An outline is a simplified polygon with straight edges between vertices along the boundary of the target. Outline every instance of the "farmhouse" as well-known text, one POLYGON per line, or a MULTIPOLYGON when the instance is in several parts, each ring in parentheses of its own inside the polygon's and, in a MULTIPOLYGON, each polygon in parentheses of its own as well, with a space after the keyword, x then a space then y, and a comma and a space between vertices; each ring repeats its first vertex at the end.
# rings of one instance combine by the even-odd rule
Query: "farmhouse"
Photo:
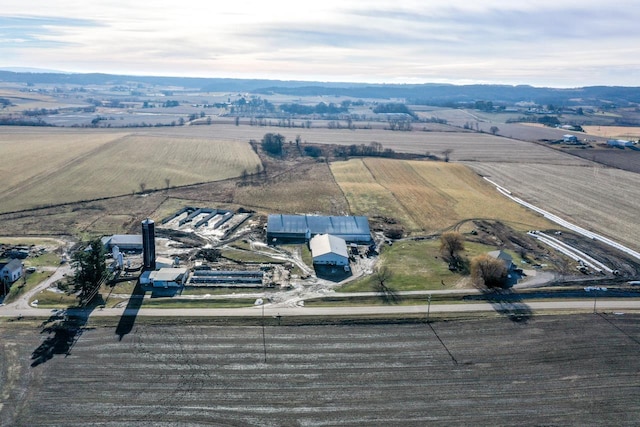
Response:
POLYGON ((565 143, 574 144, 578 143, 578 139, 576 135, 569 134, 565 134, 564 136, 563 134, 563 142, 565 143))
POLYGON ((346 266, 350 263, 349 262, 347 247, 345 240, 339 237, 327 234, 321 234, 313 237, 309 243, 313 259, 313 265, 323 265, 346 266))
POLYGON ((507 253, 501 250, 496 250, 498 251, 493 251, 488 253, 488 255, 492 257, 497 259, 502 260, 506 268, 509 272, 513 270, 515 266, 514 267, 512 256, 507 253))
POLYGON ((7 263, 0 263, 0 281, 6 284, 10 284, 14 282, 19 279, 22 275, 23 267, 21 261, 14 259, 7 263))
POLYGON ((371 241, 371 235, 368 220, 365 216, 327 216, 305 215, 290 215, 272 214, 268 216, 267 229, 267 240, 270 244, 282 242, 297 241, 308 241, 314 236, 320 234, 329 234, 339 237, 348 242, 352 242, 367 243, 371 241))

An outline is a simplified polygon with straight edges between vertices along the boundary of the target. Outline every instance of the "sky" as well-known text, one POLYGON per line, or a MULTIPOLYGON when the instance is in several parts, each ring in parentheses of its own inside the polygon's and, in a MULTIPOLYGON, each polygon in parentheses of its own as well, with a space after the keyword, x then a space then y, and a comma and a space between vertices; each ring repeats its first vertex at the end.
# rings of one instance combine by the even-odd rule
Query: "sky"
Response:
POLYGON ((640 86, 640 5, 637 0, 539 0, 517 1, 493 0, 394 0, 342 0, 300 1, 228 0, 223 2, 196 0, 181 2, 174 0, 135 1, 127 0, 50 0, 43 2, 0 0, 0 68, 21 67, 76 72, 193 77, 257 78, 288 80, 381 83, 526 84, 551 87, 576 87, 592 85, 640 86))

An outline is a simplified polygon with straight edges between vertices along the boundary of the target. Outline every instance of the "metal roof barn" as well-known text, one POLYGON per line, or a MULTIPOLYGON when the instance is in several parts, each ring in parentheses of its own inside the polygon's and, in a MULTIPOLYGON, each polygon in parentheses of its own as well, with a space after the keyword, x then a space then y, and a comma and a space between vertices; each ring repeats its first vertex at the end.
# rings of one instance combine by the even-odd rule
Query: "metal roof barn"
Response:
POLYGON ((292 215, 272 214, 268 216, 267 229, 267 239, 268 243, 287 241, 305 241, 318 234, 330 234, 341 238, 348 242, 356 242, 367 243, 371 241, 371 234, 367 217, 361 216, 328 216, 306 215, 292 215))
POLYGON ((335 236, 326 234, 314 236, 310 241, 310 247, 312 254, 314 264, 329 265, 348 265, 349 261, 347 247, 345 240, 335 236))

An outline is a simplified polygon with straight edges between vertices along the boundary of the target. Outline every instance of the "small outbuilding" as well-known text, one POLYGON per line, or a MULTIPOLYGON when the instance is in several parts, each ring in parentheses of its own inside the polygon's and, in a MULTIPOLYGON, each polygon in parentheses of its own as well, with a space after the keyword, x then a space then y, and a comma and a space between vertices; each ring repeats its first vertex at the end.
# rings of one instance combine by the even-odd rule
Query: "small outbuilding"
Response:
POLYGON ((188 272, 187 268, 162 268, 158 270, 145 272, 140 279, 141 284, 149 284, 155 288, 170 288, 183 287, 186 282, 188 276, 188 272))
POLYGON ((564 143, 573 144, 577 144, 578 142, 578 137, 575 135, 570 134, 567 134, 563 135, 563 141, 564 143))
POLYGON ((349 259, 347 249, 346 241, 339 237, 327 234, 322 234, 314 236, 310 241, 309 244, 311 251, 314 265, 349 266, 349 259))

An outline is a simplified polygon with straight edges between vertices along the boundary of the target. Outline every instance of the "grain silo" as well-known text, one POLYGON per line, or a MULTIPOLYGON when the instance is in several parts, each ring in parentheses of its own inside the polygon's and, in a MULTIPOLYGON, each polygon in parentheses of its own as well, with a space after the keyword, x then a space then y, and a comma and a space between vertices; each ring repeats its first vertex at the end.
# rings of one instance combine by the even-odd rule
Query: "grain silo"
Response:
POLYGON ((143 270, 155 270, 155 261, 156 257, 155 248, 155 230, 154 221, 147 218, 147 219, 142 222, 142 232, 143 254, 143 270))

